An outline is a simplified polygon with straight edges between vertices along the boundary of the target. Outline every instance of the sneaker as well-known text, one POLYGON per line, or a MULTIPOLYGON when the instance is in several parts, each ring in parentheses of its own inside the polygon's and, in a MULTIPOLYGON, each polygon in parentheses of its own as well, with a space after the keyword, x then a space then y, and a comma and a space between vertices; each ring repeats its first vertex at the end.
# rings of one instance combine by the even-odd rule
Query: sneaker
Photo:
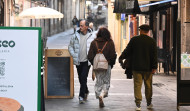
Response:
POLYGON ((80 104, 84 104, 85 102, 83 98, 81 97, 79 97, 79 102, 80 104))
POLYGON ((136 111, 141 111, 141 106, 139 105, 136 106, 136 111))
POLYGON ((148 104, 147 107, 147 109, 152 109, 153 105, 154 104, 148 104))
POLYGON ((84 101, 86 101, 88 97, 89 93, 89 92, 85 94, 84 101))

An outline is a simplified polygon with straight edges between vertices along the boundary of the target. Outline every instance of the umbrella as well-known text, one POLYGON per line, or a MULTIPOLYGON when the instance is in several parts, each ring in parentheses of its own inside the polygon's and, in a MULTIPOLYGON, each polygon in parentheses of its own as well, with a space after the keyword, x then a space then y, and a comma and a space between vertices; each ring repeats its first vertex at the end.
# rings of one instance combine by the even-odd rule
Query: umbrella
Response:
POLYGON ((44 7, 34 7, 27 9, 23 11, 19 14, 19 18, 23 18, 36 19, 41 19, 56 18, 63 18, 64 15, 56 10, 50 8, 44 7))

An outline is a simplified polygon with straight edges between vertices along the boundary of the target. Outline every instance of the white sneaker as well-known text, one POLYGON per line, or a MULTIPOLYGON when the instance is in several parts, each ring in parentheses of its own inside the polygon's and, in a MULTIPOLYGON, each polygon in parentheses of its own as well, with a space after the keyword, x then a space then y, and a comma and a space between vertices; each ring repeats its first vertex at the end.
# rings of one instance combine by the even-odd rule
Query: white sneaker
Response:
POLYGON ((149 104, 148 106, 147 104, 147 109, 152 109, 153 105, 154 104, 149 104))
POLYGON ((141 106, 136 106, 136 111, 141 111, 141 106))
POLYGON ((79 102, 80 104, 84 104, 85 102, 83 98, 81 97, 79 97, 79 102))
POLYGON ((136 111, 141 111, 141 107, 136 107, 136 111))

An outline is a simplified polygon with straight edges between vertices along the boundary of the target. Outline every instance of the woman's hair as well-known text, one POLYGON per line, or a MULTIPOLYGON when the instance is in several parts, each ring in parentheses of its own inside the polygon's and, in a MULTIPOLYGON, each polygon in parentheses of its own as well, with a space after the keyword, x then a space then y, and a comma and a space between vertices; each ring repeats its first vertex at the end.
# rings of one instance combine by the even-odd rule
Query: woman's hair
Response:
POLYGON ((97 34, 97 38, 101 37, 102 38, 107 40, 111 39, 111 35, 109 31, 106 27, 100 27, 98 33, 97 34))

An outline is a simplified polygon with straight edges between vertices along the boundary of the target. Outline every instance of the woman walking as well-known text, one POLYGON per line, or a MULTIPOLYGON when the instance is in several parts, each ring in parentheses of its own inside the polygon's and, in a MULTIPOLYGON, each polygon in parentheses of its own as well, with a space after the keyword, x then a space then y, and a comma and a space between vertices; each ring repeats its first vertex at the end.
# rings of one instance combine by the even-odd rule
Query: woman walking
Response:
MULTIPOLYGON (((103 50, 102 52, 106 59, 108 63, 108 69, 105 71, 101 70, 95 71, 94 70, 96 78, 95 89, 96 98, 99 99, 99 105, 100 107, 104 107, 104 105, 103 98, 108 97, 108 93, 110 85, 111 71, 115 62, 117 55, 116 56, 115 46, 113 40, 111 39, 111 35, 108 29, 104 27, 100 27, 100 28, 97 34, 97 38, 93 41, 92 42, 89 51, 88 55, 88 59, 91 63, 93 66, 93 62, 94 58, 98 51, 98 49, 100 50, 104 49, 103 50)), ((94 75, 93 76, 94 78, 94 75)))

